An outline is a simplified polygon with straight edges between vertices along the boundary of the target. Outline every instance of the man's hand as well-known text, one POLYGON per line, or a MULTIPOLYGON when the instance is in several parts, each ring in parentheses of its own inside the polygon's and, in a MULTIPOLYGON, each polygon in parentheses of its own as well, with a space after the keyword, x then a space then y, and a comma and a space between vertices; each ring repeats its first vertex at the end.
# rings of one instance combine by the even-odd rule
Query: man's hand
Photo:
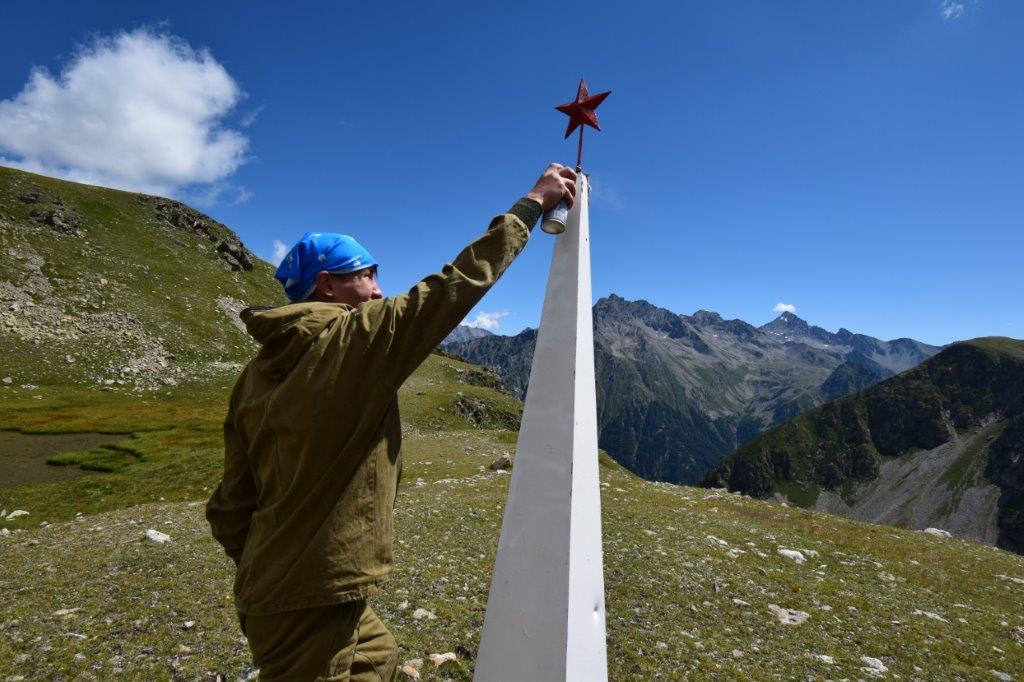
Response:
POLYGON ((541 204, 544 212, 554 208, 563 198, 571 208, 573 204, 576 192, 576 174, 572 169, 553 162, 537 181, 533 189, 525 197, 541 204))

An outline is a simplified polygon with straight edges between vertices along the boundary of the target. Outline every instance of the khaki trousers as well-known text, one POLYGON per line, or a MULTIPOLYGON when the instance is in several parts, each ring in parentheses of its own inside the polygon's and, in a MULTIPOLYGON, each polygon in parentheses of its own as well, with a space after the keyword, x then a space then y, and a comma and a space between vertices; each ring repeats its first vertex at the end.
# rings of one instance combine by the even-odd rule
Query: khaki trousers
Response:
POLYGON ((268 682, 284 681, 375 682, 394 680, 397 666, 397 642, 364 599, 341 604, 263 616, 240 614, 241 627, 248 640, 255 664, 260 670, 259 679, 268 682))

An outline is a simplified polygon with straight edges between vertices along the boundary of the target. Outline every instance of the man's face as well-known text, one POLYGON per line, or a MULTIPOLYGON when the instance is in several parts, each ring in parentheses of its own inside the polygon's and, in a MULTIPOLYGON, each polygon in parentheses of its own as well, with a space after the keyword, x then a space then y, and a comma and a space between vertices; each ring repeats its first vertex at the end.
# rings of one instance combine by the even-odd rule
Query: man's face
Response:
POLYGON ((356 306, 364 302, 374 299, 382 299, 383 295, 377 283, 377 265, 354 272, 341 275, 332 275, 332 279, 339 281, 336 290, 338 294, 338 302, 356 306))
POLYGON ((374 299, 382 299, 383 295, 377 283, 377 265, 354 272, 340 275, 326 272, 319 273, 317 279, 317 290, 312 298, 318 301, 340 303, 356 306, 364 302, 374 299))

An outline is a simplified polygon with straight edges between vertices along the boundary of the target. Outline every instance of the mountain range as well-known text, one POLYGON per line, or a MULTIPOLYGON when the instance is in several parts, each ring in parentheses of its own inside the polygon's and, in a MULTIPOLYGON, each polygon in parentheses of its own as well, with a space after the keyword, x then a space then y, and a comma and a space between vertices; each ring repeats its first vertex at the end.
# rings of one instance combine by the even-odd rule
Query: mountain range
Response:
POLYGON ((802 506, 849 516, 856 519, 917 529, 933 527, 1024 553, 1024 341, 993 337, 955 344, 913 369, 860 392, 809 411, 739 448, 707 475, 704 482, 759 497, 778 492, 802 506))
MULTIPOLYGON (((832 333, 787 312, 761 327, 701 309, 688 317, 642 301, 628 301, 614 294, 597 302, 593 308, 600 444, 616 460, 645 479, 694 484, 737 447, 806 410, 861 389, 913 367, 938 352, 941 348, 908 338, 885 341, 844 329, 832 333)), ((537 331, 530 328, 515 336, 492 336, 445 343, 445 349, 475 363, 493 367, 510 390, 521 397, 525 394, 537 331)))

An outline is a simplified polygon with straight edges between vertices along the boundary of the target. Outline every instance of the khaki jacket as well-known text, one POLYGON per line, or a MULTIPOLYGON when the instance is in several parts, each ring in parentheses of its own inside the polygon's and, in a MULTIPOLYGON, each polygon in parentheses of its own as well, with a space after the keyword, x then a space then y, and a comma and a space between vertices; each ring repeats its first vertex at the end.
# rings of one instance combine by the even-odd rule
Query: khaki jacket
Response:
POLYGON ((240 613, 264 615, 343 602, 370 596, 392 572, 393 507, 401 471, 401 434, 397 389, 482 297, 524 247, 541 210, 538 203, 521 199, 508 213, 494 218, 488 230, 439 272, 424 279, 405 294, 361 304, 300 303, 274 308, 250 308, 241 314, 249 332, 263 347, 244 369, 233 390, 225 426, 225 466, 223 479, 205 508, 214 536, 236 563, 235 604, 240 613))

